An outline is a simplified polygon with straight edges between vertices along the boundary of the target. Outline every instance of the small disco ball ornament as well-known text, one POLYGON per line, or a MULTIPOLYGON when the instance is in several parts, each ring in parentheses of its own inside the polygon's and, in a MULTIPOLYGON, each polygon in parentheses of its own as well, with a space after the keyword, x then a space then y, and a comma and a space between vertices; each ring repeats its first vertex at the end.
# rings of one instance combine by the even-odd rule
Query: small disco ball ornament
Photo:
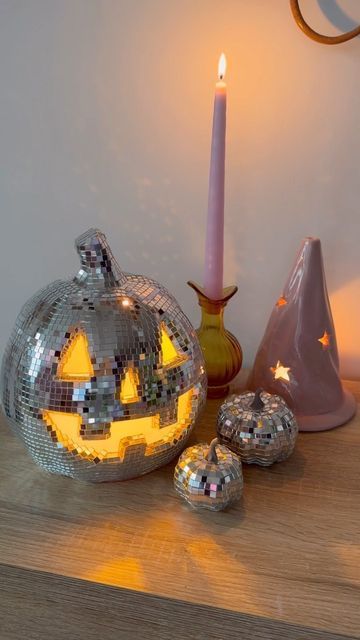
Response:
POLYGON ((197 509, 222 510, 240 498, 242 493, 243 485, 241 462, 229 449, 219 443, 216 437, 210 444, 200 443, 186 449, 179 458, 174 474, 174 485, 177 492, 193 507, 197 509))
POLYGON ((220 407, 217 422, 217 432, 220 442, 239 455, 242 461, 250 464, 255 463, 266 467, 276 462, 286 460, 293 452, 298 432, 298 427, 294 415, 285 402, 280 396, 270 394, 259 388, 255 393, 251 392, 230 396, 220 407))
POLYGON ((206 378, 202 353, 195 331, 171 294, 157 282, 146 277, 124 273, 114 259, 105 237, 100 231, 91 229, 77 239, 76 244, 81 263, 80 271, 72 280, 64 281, 58 280, 37 293, 21 310, 4 356, 2 372, 2 404, 10 425, 23 440, 34 460, 48 471, 94 482, 121 480, 141 475, 169 462, 182 451, 206 396, 206 378))

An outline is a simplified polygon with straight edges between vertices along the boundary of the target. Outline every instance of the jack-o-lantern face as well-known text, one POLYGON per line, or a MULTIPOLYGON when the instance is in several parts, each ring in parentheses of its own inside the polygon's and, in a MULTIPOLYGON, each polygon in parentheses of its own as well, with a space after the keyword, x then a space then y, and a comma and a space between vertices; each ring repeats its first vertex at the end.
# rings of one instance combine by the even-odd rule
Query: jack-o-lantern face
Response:
MULTIPOLYGON (((43 417, 54 440, 64 447, 81 455, 99 460, 119 458, 123 460, 129 444, 145 444, 145 456, 154 454, 156 448, 168 443, 173 444, 188 427, 191 414, 192 398, 194 389, 192 388, 178 396, 177 401, 176 419, 165 426, 161 426, 160 413, 146 415, 142 417, 129 417, 125 425, 119 420, 113 420, 104 426, 87 422, 87 416, 84 420, 84 413, 69 413, 61 411, 43 410, 43 417)), ((72 336, 60 357, 56 379, 76 382, 80 381, 90 383, 95 374, 91 360, 87 338, 81 331, 72 336)), ((141 373, 132 363, 125 367, 119 377, 119 384, 115 381, 114 397, 113 402, 126 409, 126 404, 141 403, 141 373)), ((167 375, 171 374, 171 369, 186 362, 188 356, 179 354, 167 333, 164 325, 160 325, 161 329, 160 353, 159 362, 161 367, 167 369, 167 375)), ((84 389, 84 384, 77 386, 77 390, 84 389)), ((129 408, 129 416, 133 415, 129 408)))
POLYGON ((130 276, 118 270, 102 235, 91 230, 77 241, 83 267, 73 282, 56 282, 34 297, 22 310, 5 356, 3 370, 3 404, 10 421, 23 438, 36 461, 48 470, 95 481, 129 478, 144 473, 167 462, 183 448, 206 393, 206 383, 201 352, 194 330, 170 294, 156 283, 141 276, 130 276))

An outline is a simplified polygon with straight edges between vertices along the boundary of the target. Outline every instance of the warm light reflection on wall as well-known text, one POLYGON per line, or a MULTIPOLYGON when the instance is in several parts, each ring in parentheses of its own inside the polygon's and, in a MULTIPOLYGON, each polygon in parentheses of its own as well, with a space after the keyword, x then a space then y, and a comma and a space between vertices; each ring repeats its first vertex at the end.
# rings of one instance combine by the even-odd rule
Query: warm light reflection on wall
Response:
POLYGON ((347 378, 360 379, 360 371, 359 367, 360 357, 360 342, 358 338, 359 332, 360 302, 360 277, 344 285, 339 289, 331 294, 330 299, 336 332, 337 343, 340 355, 340 367, 342 371, 346 371, 347 378))
MULTIPOLYGON (((340 90, 335 96, 333 86, 353 86, 352 78, 357 61, 356 40, 345 49, 327 51, 302 38, 281 2, 263 2, 260 16, 257 2, 231 2, 225 12, 219 3, 193 3, 190 21, 182 3, 147 3, 133 21, 131 2, 125 12, 121 3, 109 3, 96 27, 98 46, 83 49, 89 73, 84 76, 94 94, 94 110, 89 108, 88 92, 75 80, 79 74, 78 64, 69 65, 66 84, 75 86, 74 104, 80 104, 88 115, 82 124, 89 140, 94 121, 108 174, 101 179, 96 162, 99 154, 91 152, 91 161, 82 156, 82 147, 74 148, 82 162, 79 169, 81 179, 87 179, 94 209, 102 190, 113 212, 121 202, 133 214, 124 217, 122 247, 128 244, 127 266, 171 282, 173 277, 175 295, 185 295, 186 310, 194 323, 197 319, 197 310, 190 293, 183 293, 184 265, 195 280, 202 275, 205 221, 214 66, 223 47, 226 51, 232 83, 229 87, 225 245, 225 280, 241 285, 242 294, 234 308, 233 329, 245 336, 247 366, 252 362, 272 298, 262 298, 259 283, 265 271, 279 285, 300 239, 311 232, 333 243, 349 229, 347 245, 349 272, 356 273, 357 247, 350 231, 356 223, 356 177, 353 142, 358 120, 356 99, 344 101, 340 90), (264 231, 269 222, 277 238, 276 245, 286 247, 283 256, 268 240, 264 231), (257 293, 257 315, 249 319, 242 308, 251 308, 255 289, 257 293), (345 216, 337 216, 337 198, 341 199, 345 216), (163 55, 164 33, 168 44, 169 55, 163 55), (257 238, 255 251, 251 240, 257 238)), ((360 281, 341 309, 334 311, 340 319, 338 341, 345 370, 359 376, 360 353, 355 364, 356 347, 343 332, 350 303, 359 298, 360 281)), ((71 8, 60 31, 66 40, 66 27, 75 22, 71 8)), ((341 272, 341 249, 333 258, 341 272)), ((318 12, 315 1, 309 12, 318 12)), ((116 216, 108 222, 116 228, 116 216)), ((354 315, 360 316, 356 302, 354 315)))

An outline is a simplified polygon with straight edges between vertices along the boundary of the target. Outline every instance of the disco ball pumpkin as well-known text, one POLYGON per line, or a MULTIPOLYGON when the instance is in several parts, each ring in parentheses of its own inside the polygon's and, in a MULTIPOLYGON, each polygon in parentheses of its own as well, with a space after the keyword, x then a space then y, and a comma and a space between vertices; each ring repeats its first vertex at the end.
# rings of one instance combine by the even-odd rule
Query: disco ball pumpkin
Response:
POLYGON ((293 453, 298 433, 298 426, 292 412, 283 399, 277 395, 271 395, 260 388, 255 392, 246 392, 228 397, 220 407, 217 420, 217 430, 219 441, 240 457, 242 462, 267 466, 287 459, 293 453))
POLYGON ((144 474, 170 461, 183 449, 206 396, 206 378, 202 353, 195 331, 174 298, 167 290, 152 279, 122 272, 113 257, 105 237, 100 231, 91 229, 77 239, 76 245, 81 261, 80 272, 71 280, 54 282, 37 293, 21 310, 4 356, 2 371, 2 404, 10 425, 23 440, 34 460, 46 470, 84 480, 96 482, 127 479, 144 474))
POLYGON ((243 486, 242 466, 239 458, 226 447, 220 444, 216 438, 209 444, 199 443, 187 448, 181 455, 175 468, 174 475, 174 486, 177 493, 181 496, 195 509, 208 509, 214 511, 223 510, 241 498, 243 486))

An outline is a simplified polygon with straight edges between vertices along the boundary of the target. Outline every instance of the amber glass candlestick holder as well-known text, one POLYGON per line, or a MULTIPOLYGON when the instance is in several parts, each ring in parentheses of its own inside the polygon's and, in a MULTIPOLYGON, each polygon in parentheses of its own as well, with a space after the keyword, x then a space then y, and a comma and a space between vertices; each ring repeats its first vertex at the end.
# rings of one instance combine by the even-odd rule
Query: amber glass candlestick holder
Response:
POLYGON ((237 286, 231 286, 224 288, 222 297, 217 300, 210 299, 206 294, 203 288, 192 281, 188 281, 189 286, 196 292, 201 310, 201 323, 197 331, 199 340, 204 356, 208 381, 208 398, 223 398, 229 393, 229 384, 241 369, 242 359, 242 349, 236 338, 224 327, 224 310, 227 303, 237 292, 237 286))

